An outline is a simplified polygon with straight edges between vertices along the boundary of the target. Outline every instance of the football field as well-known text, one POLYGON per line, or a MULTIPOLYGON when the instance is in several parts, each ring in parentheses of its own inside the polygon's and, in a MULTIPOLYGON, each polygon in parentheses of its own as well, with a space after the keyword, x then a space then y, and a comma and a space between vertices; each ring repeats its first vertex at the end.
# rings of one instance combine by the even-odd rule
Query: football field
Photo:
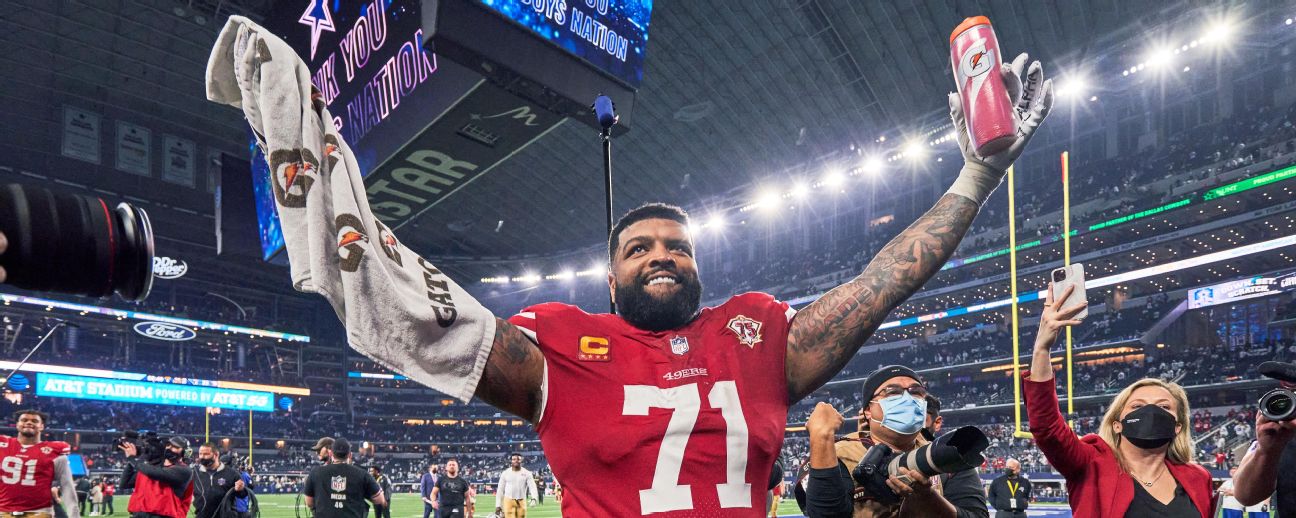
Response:
MULTIPOLYGON (((292 494, 258 495, 261 508, 261 518, 298 518, 298 513, 296 508, 297 496, 292 494)), ((396 494, 391 514, 392 518, 422 518, 423 509, 421 499, 415 494, 396 494)), ((1069 510, 1064 506, 1037 506, 1028 512, 1031 517, 1048 518, 1070 518, 1069 510)), ((550 498, 546 498, 545 504, 529 509, 527 518, 556 518, 561 516, 558 507, 550 498)), ((494 511, 494 495, 481 495, 477 499, 476 517, 489 517, 494 511)), ((794 501, 789 499, 782 502, 779 508, 779 517, 798 517, 802 516, 794 501)), ((302 513, 300 518, 305 518, 306 514, 302 513)))

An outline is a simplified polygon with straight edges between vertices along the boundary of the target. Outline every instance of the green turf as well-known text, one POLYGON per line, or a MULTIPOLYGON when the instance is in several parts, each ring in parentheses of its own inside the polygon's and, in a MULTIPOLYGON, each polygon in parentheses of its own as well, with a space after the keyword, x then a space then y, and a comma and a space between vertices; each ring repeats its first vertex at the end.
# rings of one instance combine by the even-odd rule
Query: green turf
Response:
MULTIPOLYGON (((261 518, 298 518, 295 507, 297 500, 296 495, 259 495, 258 500, 261 506, 261 518)), ((421 499, 416 494, 396 494, 393 503, 392 518, 422 518, 423 509, 421 499)), ((558 507, 548 496, 544 504, 529 509, 527 518, 556 518, 561 516, 558 507)), ((494 511, 494 495, 480 495, 477 499, 476 517, 489 517, 494 511)), ((801 516, 793 500, 785 500, 780 504, 779 515, 801 516)))

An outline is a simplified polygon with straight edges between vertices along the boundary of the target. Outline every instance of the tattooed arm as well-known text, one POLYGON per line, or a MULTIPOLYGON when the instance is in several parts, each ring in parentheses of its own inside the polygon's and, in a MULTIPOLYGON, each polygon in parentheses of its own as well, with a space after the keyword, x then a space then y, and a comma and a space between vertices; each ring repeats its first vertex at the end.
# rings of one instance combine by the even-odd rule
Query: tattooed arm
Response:
POLYGON ((821 386, 839 372, 892 311, 936 273, 952 254, 978 212, 979 206, 969 198, 947 193, 925 214, 881 249, 860 275, 827 293, 797 314, 789 332, 786 372, 790 401, 797 401, 821 386))
POLYGON ((890 312, 920 288, 950 257, 965 234, 982 205, 1002 180, 1007 170, 1021 153, 1051 109, 1053 98, 1051 80, 1044 81, 1041 64, 1022 53, 1010 64, 1005 62, 1000 69, 1018 121, 1016 139, 1007 148, 988 156, 977 155, 968 135, 960 97, 952 92, 948 99, 952 123, 957 133, 964 165, 949 191, 925 214, 883 248, 858 277, 832 290, 804 309, 794 318, 789 333, 785 369, 790 401, 797 401, 821 386, 839 372, 884 320, 890 312))
POLYGON ((484 372, 478 384, 474 395, 493 406, 534 423, 541 409, 541 389, 544 361, 540 348, 517 327, 502 319, 497 319, 495 336, 484 372))

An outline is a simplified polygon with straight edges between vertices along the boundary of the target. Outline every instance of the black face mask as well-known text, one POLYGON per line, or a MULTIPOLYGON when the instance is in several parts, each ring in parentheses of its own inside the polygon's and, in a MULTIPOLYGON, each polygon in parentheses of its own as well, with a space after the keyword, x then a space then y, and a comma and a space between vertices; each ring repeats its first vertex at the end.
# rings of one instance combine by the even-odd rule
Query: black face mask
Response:
POLYGON ((215 465, 217 459, 211 458, 202 458, 198 460, 203 466, 207 467, 211 467, 215 465))
POLYGON ((172 461, 173 462, 179 460, 182 456, 180 452, 176 452, 167 448, 163 453, 163 458, 168 461, 172 461))
POLYGON ((1137 447, 1144 449, 1154 449, 1166 445, 1175 438, 1176 433, 1175 428, 1177 424, 1173 415, 1161 407, 1154 405, 1146 405, 1127 414, 1121 421, 1123 426, 1121 435, 1137 447))

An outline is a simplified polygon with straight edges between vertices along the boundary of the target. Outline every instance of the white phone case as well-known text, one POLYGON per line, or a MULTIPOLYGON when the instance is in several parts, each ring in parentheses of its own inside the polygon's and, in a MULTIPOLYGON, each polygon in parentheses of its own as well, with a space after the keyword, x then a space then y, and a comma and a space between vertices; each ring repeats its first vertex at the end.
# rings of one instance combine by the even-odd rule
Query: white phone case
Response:
MULTIPOLYGON (((1069 298, 1062 304, 1062 308, 1072 307, 1086 301, 1084 268, 1082 263, 1074 263, 1067 267, 1057 268, 1051 272, 1050 276, 1052 293, 1055 300, 1061 296, 1068 286, 1076 286, 1069 298)), ((1088 307, 1084 307, 1074 318, 1078 320, 1082 320, 1088 316, 1088 307)))

